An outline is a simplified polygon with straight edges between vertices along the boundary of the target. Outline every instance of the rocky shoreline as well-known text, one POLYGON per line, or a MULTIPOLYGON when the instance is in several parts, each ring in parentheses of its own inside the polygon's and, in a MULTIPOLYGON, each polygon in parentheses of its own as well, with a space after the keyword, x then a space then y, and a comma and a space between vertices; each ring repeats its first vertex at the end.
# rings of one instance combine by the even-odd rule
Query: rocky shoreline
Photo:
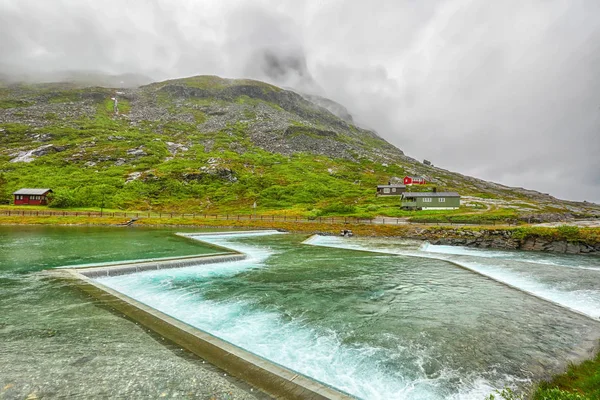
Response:
POLYGON ((445 232, 441 238, 438 232, 425 231, 418 234, 416 238, 429 241, 430 243, 438 245, 448 245, 484 248, 538 251, 567 254, 585 254, 600 255, 600 243, 587 243, 579 241, 563 240, 541 237, 528 237, 522 238, 515 234, 515 230, 456 230, 445 232))

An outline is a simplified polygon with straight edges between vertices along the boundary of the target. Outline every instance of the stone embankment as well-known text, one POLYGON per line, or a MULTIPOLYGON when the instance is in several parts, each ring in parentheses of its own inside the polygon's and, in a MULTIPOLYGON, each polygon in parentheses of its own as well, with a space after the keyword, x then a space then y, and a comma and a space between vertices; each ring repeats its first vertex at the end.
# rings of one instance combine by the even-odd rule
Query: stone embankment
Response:
POLYGON ((422 230, 415 238, 427 240, 433 244, 442 245, 451 245, 484 248, 507 249, 538 251, 572 254, 591 254, 600 255, 600 243, 595 243, 584 240, 568 240, 536 236, 528 236, 522 237, 519 231, 513 230, 446 230, 442 232, 434 230, 422 230))

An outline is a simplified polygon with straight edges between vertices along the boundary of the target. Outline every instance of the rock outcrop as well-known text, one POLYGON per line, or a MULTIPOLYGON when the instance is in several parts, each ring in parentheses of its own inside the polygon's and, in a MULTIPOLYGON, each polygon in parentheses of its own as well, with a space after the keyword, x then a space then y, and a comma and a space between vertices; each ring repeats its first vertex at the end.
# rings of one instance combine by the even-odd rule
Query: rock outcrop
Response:
POLYGON ((542 237, 530 237, 520 238, 516 231, 512 230, 446 230, 442 233, 434 229, 429 230, 423 230, 413 237, 427 240, 436 245, 450 245, 483 248, 518 250, 539 251, 568 254, 593 254, 600 255, 600 243, 587 243, 583 241, 555 239, 542 237))

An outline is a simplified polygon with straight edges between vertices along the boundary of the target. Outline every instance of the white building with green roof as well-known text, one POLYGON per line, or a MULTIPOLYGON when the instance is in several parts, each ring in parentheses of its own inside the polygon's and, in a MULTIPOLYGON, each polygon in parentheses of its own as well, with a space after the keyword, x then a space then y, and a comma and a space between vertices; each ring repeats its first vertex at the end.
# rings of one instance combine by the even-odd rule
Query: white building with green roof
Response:
POLYGON ((418 210, 447 210, 458 209, 460 206, 460 195, 455 192, 406 192, 402 194, 401 205, 403 209, 418 210))

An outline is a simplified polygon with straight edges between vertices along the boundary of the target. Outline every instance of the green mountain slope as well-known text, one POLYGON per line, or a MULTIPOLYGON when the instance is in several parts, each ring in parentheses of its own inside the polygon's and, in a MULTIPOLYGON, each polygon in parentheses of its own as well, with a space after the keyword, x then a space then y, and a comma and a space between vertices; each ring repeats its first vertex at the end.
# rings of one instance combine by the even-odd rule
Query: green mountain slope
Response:
POLYGON ((0 201, 8 203, 14 190, 23 187, 52 187, 55 191, 54 206, 75 207, 105 206, 114 208, 167 210, 197 212, 233 211, 250 212, 254 201, 262 211, 291 210, 297 213, 327 214, 336 213, 401 216, 408 214, 399 210, 397 198, 375 198, 375 186, 408 175, 422 175, 440 190, 455 190, 466 196, 464 209, 454 213, 496 213, 503 215, 562 213, 595 214, 599 208, 592 204, 559 201, 548 195, 487 182, 416 162, 373 132, 355 126, 350 118, 339 118, 321 106, 325 100, 311 101, 311 97, 254 80, 230 80, 208 75, 149 84, 133 89, 113 89, 98 87, 84 87, 67 83, 28 85, 0 84, 0 201), (118 98, 118 114, 114 107, 113 97, 118 98))

